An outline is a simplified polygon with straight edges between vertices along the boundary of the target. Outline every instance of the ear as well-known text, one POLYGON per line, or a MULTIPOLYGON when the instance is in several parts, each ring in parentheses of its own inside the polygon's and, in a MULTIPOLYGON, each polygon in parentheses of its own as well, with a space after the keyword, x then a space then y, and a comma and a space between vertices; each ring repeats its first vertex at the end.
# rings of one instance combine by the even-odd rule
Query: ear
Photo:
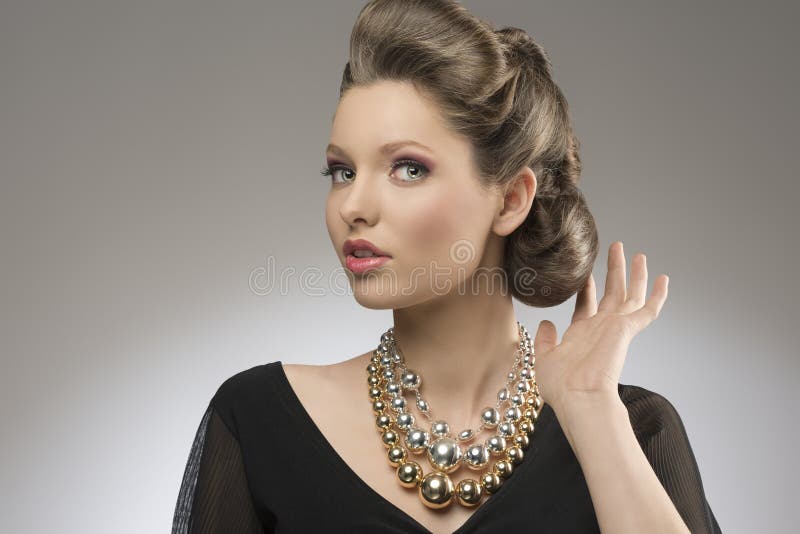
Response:
POLYGON ((500 236, 505 236, 511 233, 524 222, 530 211, 537 187, 537 180, 535 174, 530 167, 525 166, 503 190, 501 205, 493 223, 493 231, 500 236))

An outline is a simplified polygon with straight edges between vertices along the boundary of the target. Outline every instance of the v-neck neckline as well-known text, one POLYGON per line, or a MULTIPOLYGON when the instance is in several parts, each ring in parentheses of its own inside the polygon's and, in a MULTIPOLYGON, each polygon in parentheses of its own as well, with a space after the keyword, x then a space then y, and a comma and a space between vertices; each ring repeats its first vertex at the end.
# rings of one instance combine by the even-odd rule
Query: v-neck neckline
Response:
MULTIPOLYGON (((421 532, 425 534, 434 534, 430 530, 409 514, 382 495, 370 485, 347 463, 320 429, 300 399, 285 372, 283 362, 279 360, 273 363, 279 371, 277 375, 279 385, 283 387, 284 391, 289 397, 280 397, 286 401, 285 406, 291 409, 302 418, 311 430, 318 443, 334 458, 333 463, 343 476, 350 478, 358 487, 378 501, 384 506, 414 525, 421 532)), ((514 486, 516 482, 530 465, 537 450, 532 443, 527 450, 524 459, 512 476, 505 480, 498 492, 488 497, 487 501, 480 505, 469 516, 452 534, 467 534, 472 525, 477 522, 480 517, 487 514, 492 507, 496 507, 514 486)), ((531 440, 536 439, 536 435, 553 420, 554 415, 548 404, 544 404, 542 408, 531 440)))

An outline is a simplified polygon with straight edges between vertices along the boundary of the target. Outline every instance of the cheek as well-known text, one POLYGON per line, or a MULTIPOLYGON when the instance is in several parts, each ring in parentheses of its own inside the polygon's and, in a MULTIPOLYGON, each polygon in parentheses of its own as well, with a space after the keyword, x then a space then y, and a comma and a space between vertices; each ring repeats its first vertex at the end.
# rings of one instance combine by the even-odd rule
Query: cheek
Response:
MULTIPOLYGON (((326 203, 325 217, 328 234, 334 247, 336 247, 344 240, 342 227, 344 223, 338 213, 338 210, 334 201, 329 197, 326 203)), ((336 250, 337 255, 341 255, 340 251, 336 250)))
POLYGON ((406 202, 400 213, 400 217, 397 223, 397 232, 402 235, 408 250, 413 251, 413 256, 417 263, 427 263, 433 259, 447 266, 453 262, 450 256, 451 247, 457 243, 467 240, 467 244, 462 243, 459 247, 463 250, 464 246, 473 248, 477 256, 483 243, 478 241, 485 239, 484 223, 482 213, 483 205, 476 205, 475 199, 468 196, 457 197, 443 190, 442 194, 429 195, 414 202, 406 202))

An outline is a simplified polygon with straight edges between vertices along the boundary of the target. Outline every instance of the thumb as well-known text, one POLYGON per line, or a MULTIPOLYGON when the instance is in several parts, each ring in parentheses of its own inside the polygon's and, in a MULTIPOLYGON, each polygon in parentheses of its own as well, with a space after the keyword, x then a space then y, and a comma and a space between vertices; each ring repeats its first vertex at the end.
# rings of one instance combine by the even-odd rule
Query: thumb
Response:
POLYGON ((542 320, 539 324, 534 340, 534 352, 536 355, 549 352, 557 343, 557 332, 554 323, 548 320, 542 320))

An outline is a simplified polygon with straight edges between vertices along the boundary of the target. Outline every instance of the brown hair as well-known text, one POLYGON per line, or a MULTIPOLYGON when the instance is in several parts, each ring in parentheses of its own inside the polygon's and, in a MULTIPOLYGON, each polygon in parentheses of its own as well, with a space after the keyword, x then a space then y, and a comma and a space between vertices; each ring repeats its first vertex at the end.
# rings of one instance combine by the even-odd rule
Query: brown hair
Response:
POLYGON ((533 169, 538 183, 533 205, 525 221, 506 238, 503 268, 510 281, 512 295, 525 304, 540 307, 559 305, 581 289, 590 275, 599 249, 595 222, 577 185, 580 178, 579 142, 573 132, 567 101, 553 79, 548 54, 522 29, 510 27, 495 30, 490 24, 471 14, 456 0, 370 0, 360 11, 350 37, 350 58, 344 69, 339 97, 350 87, 367 85, 380 80, 409 81, 421 94, 434 98, 448 127, 470 140, 482 186, 505 188, 525 165, 533 169))

